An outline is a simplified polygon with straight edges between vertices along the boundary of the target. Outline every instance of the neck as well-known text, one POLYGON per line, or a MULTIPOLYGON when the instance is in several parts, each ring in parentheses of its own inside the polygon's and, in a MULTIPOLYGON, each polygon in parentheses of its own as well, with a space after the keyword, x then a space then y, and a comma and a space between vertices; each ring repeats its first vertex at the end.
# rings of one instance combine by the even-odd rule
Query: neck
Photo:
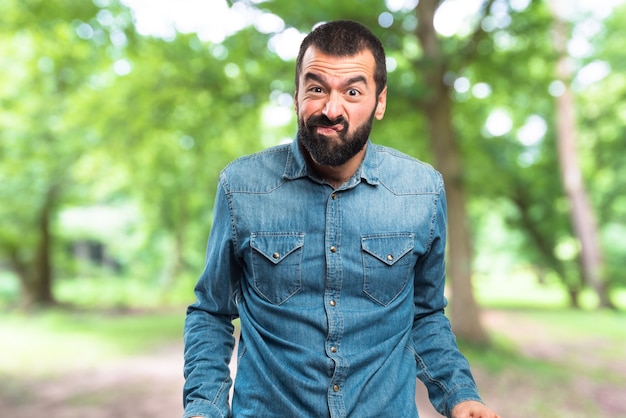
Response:
POLYGON ((350 179, 355 174, 364 159, 367 145, 355 155, 345 163, 339 166, 333 166, 323 165, 318 163, 312 159, 308 152, 303 149, 303 151, 309 165, 319 177, 329 183, 332 187, 336 188, 340 186, 350 179))

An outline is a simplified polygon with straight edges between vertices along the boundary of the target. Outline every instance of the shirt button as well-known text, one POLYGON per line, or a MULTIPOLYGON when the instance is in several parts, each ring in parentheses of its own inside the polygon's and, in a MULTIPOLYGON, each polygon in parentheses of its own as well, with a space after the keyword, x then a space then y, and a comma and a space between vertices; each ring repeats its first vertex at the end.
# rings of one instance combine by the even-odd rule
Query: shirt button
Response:
POLYGON ((387 256, 387 260, 390 261, 394 260, 392 259, 394 258, 392 254, 388 254, 387 256))
POLYGON ((330 349, 332 353, 336 353, 337 352, 337 348, 333 346, 334 347, 330 347, 332 348, 330 349))
POLYGON ((338 250, 337 249, 336 246, 331 246, 330 249, 331 252, 334 253, 338 250))
POLYGON ((281 256, 280 255, 278 252, 274 252, 276 253, 273 253, 272 257, 275 259, 277 259, 281 256))
POLYGON ((339 385, 334 385, 333 387, 333 391, 335 392, 339 392, 340 388, 339 385))
POLYGON ((337 194, 336 193, 332 193, 331 198, 334 200, 338 199, 337 198, 337 194))
POLYGON ((336 307, 336 302, 334 300, 330 300, 329 302, 330 306, 334 307, 335 305, 336 307))

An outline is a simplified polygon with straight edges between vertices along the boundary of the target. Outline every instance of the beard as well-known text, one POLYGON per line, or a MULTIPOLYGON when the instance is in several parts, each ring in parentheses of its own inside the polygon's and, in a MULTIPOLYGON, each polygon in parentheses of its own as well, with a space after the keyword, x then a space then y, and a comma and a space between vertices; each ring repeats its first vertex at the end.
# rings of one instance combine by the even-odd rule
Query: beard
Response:
POLYGON ((368 120, 356 129, 354 133, 349 134, 349 125, 342 116, 332 121, 324 115, 313 115, 307 120, 299 119, 297 138, 300 145, 304 147, 314 161, 321 165, 336 167, 344 164, 361 151, 367 142, 371 131, 375 114, 375 108, 368 120), (340 125, 344 128, 337 133, 338 141, 324 135, 317 133, 316 128, 320 126, 325 127, 331 127, 336 125, 340 125))

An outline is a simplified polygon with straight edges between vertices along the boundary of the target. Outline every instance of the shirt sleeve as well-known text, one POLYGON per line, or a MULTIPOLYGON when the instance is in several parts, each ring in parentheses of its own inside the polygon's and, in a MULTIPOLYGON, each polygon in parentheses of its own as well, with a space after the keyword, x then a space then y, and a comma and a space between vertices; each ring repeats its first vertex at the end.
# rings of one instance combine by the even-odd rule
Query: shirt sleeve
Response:
POLYGON ((183 392, 184 417, 200 416, 205 417, 230 417, 229 390, 232 384, 229 367, 235 341, 233 335, 234 327, 231 321, 237 317, 236 300, 239 288, 240 268, 234 253, 234 247, 228 201, 223 187, 218 187, 214 210, 214 219, 207 247, 205 267, 195 287, 197 301, 188 307, 184 330, 184 374, 185 380, 183 392))
POLYGON ((412 340, 417 366, 417 376, 427 387, 430 400, 434 407, 443 415, 449 416, 453 407, 462 401, 471 400, 481 401, 468 362, 459 350, 448 319, 444 312, 447 302, 444 295, 445 277, 446 222, 446 201, 443 182, 439 176, 440 190, 433 211, 431 222, 431 244, 428 251, 418 262, 415 271, 415 288, 414 299, 415 311, 412 332, 412 340))

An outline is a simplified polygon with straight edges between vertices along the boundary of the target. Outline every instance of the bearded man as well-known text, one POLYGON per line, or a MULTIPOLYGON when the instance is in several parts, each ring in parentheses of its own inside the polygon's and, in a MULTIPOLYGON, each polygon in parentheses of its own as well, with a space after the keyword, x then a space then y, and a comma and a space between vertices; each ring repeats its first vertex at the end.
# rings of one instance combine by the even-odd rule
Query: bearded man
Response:
POLYGON ((442 176, 430 166, 395 150, 369 142, 373 119, 382 119, 386 109, 387 83, 384 48, 368 28, 352 21, 335 21, 318 26, 302 43, 296 65, 295 110, 299 121, 296 141, 236 160, 221 172, 204 270, 195 288, 197 301, 188 308, 185 326, 185 417, 347 417, 410 418, 419 417, 415 401, 416 377, 426 384, 432 404, 445 416, 457 418, 497 418, 480 400, 468 363, 458 349, 445 312, 446 203, 442 176), (229 362, 234 348, 233 319, 240 318, 241 331, 233 399, 229 400, 230 387, 229 362))

